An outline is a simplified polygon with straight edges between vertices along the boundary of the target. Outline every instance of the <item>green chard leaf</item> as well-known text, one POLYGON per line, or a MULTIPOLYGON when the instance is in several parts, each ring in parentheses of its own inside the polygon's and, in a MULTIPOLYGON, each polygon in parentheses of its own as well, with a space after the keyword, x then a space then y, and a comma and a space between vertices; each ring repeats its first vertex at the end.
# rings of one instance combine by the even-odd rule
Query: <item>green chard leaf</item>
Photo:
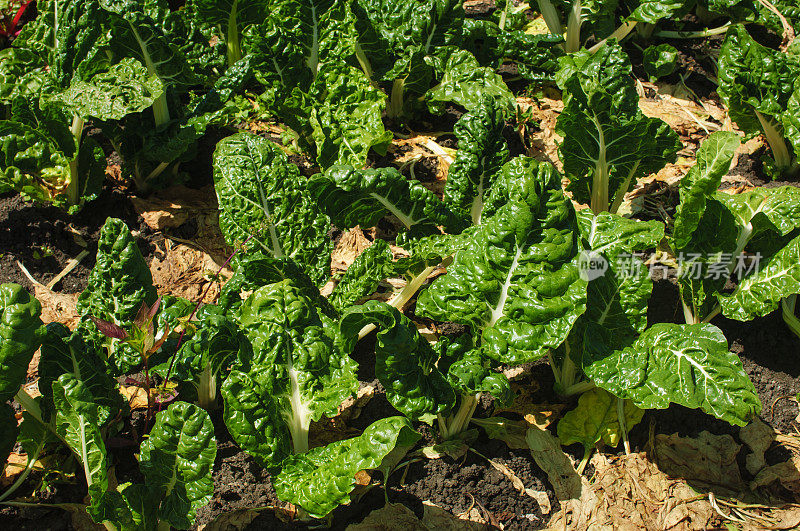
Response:
POLYGON ((319 211, 308 190, 308 183, 280 149, 269 141, 249 133, 238 133, 219 142, 214 154, 214 181, 220 208, 220 228, 229 245, 237 245, 247 242, 246 250, 256 249, 276 258, 291 258, 303 267, 316 284, 321 285, 329 279, 331 243, 327 235, 329 224, 327 217, 319 211))
POLYGON ((469 112, 477 110, 485 97, 490 97, 496 100, 497 106, 501 109, 511 111, 515 103, 514 97, 499 74, 489 67, 481 67, 475 57, 468 51, 452 47, 448 47, 439 51, 428 60, 442 81, 425 93, 425 99, 431 112, 437 114, 444 114, 446 103, 453 103, 464 108, 469 112))
POLYGON ((677 134, 664 122, 658 119, 645 117, 639 109, 630 63, 625 54, 618 45, 611 43, 604 46, 596 53, 587 58, 587 52, 580 52, 563 64, 559 83, 567 92, 564 110, 558 118, 556 131, 565 138, 558 148, 565 172, 570 180, 570 189, 577 201, 591 205, 594 212, 616 211, 625 193, 635 184, 637 179, 658 171, 668 163, 675 161, 677 152, 682 146, 677 134))
POLYGON ((652 282, 649 271, 636 256, 637 252, 656 247, 664 235, 664 225, 657 221, 638 221, 605 212, 595 215, 587 208, 577 213, 583 249, 582 273, 588 278, 586 311, 581 317, 575 329, 584 342, 593 342, 595 349, 619 349, 630 345, 647 326, 647 309, 652 291, 652 282), (592 259, 606 265, 606 269, 598 271, 583 269, 592 259))
POLYGON ((358 471, 379 468, 382 462, 396 448, 410 447, 420 439, 420 435, 414 431, 409 421, 402 417, 390 417, 373 422, 360 436, 332 443, 324 447, 315 448, 303 454, 289 456, 284 462, 281 471, 275 479, 276 494, 280 499, 301 507, 314 517, 323 518, 340 504, 348 503, 350 493, 355 487, 355 475, 358 471))
POLYGON ((564 195, 555 171, 537 171, 542 164, 523 164, 527 172, 504 172, 501 177, 522 176, 523 182, 513 185, 496 182, 492 193, 512 192, 508 201, 472 231, 470 240, 455 252, 454 260, 446 275, 438 278, 418 297, 417 310, 419 315, 442 321, 450 321, 470 325, 474 333, 482 335, 481 344, 487 356, 502 363, 517 364, 537 359, 563 342, 578 317, 586 308, 586 282, 580 278, 578 268, 579 246, 575 213, 571 203, 564 195))
POLYGON ((99 404, 86 385, 72 373, 65 373, 52 383, 52 394, 55 407, 55 431, 68 445, 79 461, 85 475, 87 486, 91 489, 96 484, 101 491, 108 489, 108 465, 106 459, 106 448, 103 438, 102 428, 110 419, 110 412, 108 408, 99 404))
POLYGON ((156 291, 153 285, 151 273, 133 237, 123 221, 115 218, 108 218, 101 229, 95 266, 90 274, 86 288, 78 298, 77 311, 83 318, 78 329, 88 335, 97 345, 105 348, 108 361, 118 374, 126 372, 141 363, 138 354, 128 345, 118 340, 103 336, 94 324, 89 320, 90 316, 110 322, 125 329, 129 329, 143 302, 152 305, 156 298, 156 291))
POLYGON ((513 396, 509 381, 502 372, 495 372, 496 364, 481 352, 480 348, 475 346, 475 339, 469 332, 455 337, 442 336, 435 347, 442 354, 436 366, 447 375, 447 379, 453 389, 462 396, 488 392, 496 398, 499 404, 508 404, 512 402, 513 396))
POLYGON ((225 399, 225 422, 231 434, 240 446, 266 467, 277 466, 291 451, 302 452, 308 450, 308 429, 312 420, 317 421, 324 415, 334 415, 341 403, 357 389, 358 383, 355 374, 355 363, 342 348, 344 344, 335 323, 318 310, 318 306, 288 279, 256 290, 241 307, 240 325, 253 345, 253 359, 235 365, 222 387, 222 393, 225 399))
POLYGON ((371 300, 362 305, 349 308, 342 317, 340 324, 342 334, 354 344, 362 327, 375 323, 379 329, 377 334, 375 374, 386 390, 387 398, 396 409, 413 420, 430 420, 438 414, 446 413, 454 406, 455 396, 450 385, 436 366, 438 355, 427 340, 419 334, 414 323, 395 308, 379 301, 371 300))
POLYGON ((4 403, 15 395, 26 378, 28 365, 42 341, 45 332, 40 318, 41 304, 19 285, 10 283, 0 284, 0 365, 3 369, 0 373, 0 403, 4 403))
POLYGON ((368 78, 358 69, 343 64, 331 63, 322 65, 309 92, 310 97, 318 103, 311 108, 310 117, 313 140, 316 146, 316 161, 323 170, 337 164, 351 164, 358 167, 365 165, 370 148, 383 156, 392 138, 392 131, 385 131, 381 117, 386 98, 382 91, 372 86, 368 78))
POLYGON ((153 492, 152 496, 159 501, 158 519, 180 529, 189 529, 193 523, 196 510, 210 502, 214 490, 212 472, 217 449, 213 425, 207 413, 197 406, 183 402, 176 402, 158 414, 153 428, 148 439, 142 443, 140 461, 147 489, 153 492))
POLYGON ((673 232, 673 244, 680 249, 684 248, 688 243, 693 232, 698 226, 706 208, 707 199, 715 194, 721 182, 722 177, 726 175, 730 168, 734 154, 740 143, 738 136, 732 132, 719 131, 714 133, 702 143, 696 154, 696 163, 689 172, 680 182, 680 203, 677 208, 673 232))
POLYGON ((373 244, 356 257, 332 292, 329 298, 332 305, 340 312, 355 304, 358 300, 375 292, 378 286, 379 282, 391 276, 392 270, 393 254, 386 240, 376 239, 373 244))
POLYGON ((603 350, 592 352, 584 350, 584 371, 597 385, 621 398, 630 400, 638 407, 644 409, 665 409, 672 403, 702 410, 718 418, 740 426, 747 424, 761 409, 760 400, 737 355, 728 351, 727 340, 718 328, 709 324, 682 325, 659 322, 645 331, 631 346, 610 352, 603 350))
POLYGON ((643 64, 645 72, 649 77, 651 81, 668 76, 674 72, 677 66, 678 52, 674 47, 668 44, 648 46, 645 50, 643 56, 643 64))
POLYGON ((190 0, 185 7, 200 21, 205 24, 222 29, 222 35, 227 47, 228 66, 230 66, 242 58, 244 52, 242 44, 246 37, 249 29, 259 26, 268 16, 271 9, 271 2, 264 0, 190 0))
POLYGON ((471 217, 473 224, 479 225, 484 204, 496 175, 508 156, 509 150, 502 133, 504 122, 502 111, 492 98, 486 97, 475 110, 462 116, 454 127, 454 133, 458 141, 458 150, 455 160, 450 166, 447 177, 444 199, 446 204, 463 217, 471 217))
POLYGON ((375 227, 379 220, 388 214, 394 214, 407 229, 417 226, 433 231, 437 225, 443 226, 447 232, 458 233, 467 226, 467 221, 456 215, 432 192, 418 182, 410 181, 396 169, 391 167, 359 170, 349 166, 333 166, 322 174, 315 175, 309 182, 309 190, 323 210, 330 216, 334 225, 342 229, 349 229, 359 225, 363 227, 375 227))
POLYGON ((107 361, 100 355, 92 342, 85 342, 80 332, 71 335, 68 329, 60 323, 49 323, 46 328, 47 332, 41 347, 41 356, 39 366, 39 389, 43 396, 52 398, 52 386, 62 374, 71 373, 75 378, 83 383, 99 405, 107 408, 114 415, 125 407, 117 382, 112 375, 107 361))

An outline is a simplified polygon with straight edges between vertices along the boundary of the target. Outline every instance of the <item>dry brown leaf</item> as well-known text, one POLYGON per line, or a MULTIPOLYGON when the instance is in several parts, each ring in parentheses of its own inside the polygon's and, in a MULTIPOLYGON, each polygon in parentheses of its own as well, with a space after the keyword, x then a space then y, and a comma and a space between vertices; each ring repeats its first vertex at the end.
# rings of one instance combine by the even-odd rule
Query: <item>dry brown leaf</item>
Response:
POLYGON ((698 499, 697 494, 684 480, 671 479, 641 452, 613 458, 600 454, 595 455, 591 462, 596 468, 594 484, 582 479, 583 492, 579 500, 570 500, 549 522, 550 527, 558 529, 565 527, 577 531, 601 529, 618 530, 667 530, 684 531, 709 529, 714 513, 707 499, 698 499))
POLYGON ((366 238, 359 227, 355 227, 341 235, 331 255, 331 267, 333 271, 346 271, 353 262, 357 256, 361 254, 364 250, 371 246, 371 242, 366 238))
POLYGON ((558 156, 558 144, 561 140, 560 136, 555 133, 556 124, 558 117, 563 110, 563 102, 558 94, 552 94, 552 97, 540 96, 535 100, 525 97, 517 97, 516 102, 523 109, 530 109, 533 118, 539 122, 539 128, 530 135, 530 140, 533 150, 529 155, 538 160, 552 163, 560 171, 564 168, 558 156))
POLYGON ((213 520, 207 524, 198 526, 198 531, 236 531, 246 529, 258 516, 261 510, 243 509, 239 509, 220 514, 213 520))
POLYGON ((57 293, 52 291, 41 285, 34 284, 34 295, 41 304, 42 308, 41 318, 44 323, 57 322, 63 324, 72 330, 76 327, 80 318, 76 309, 76 305, 79 294, 73 294, 57 293))
MULTIPOLYGON (((146 409, 148 405, 147 398, 147 393, 144 387, 136 385, 127 386, 121 385, 119 389, 121 394, 128 402, 131 410, 142 409, 146 409)), ((154 404, 156 394, 155 389, 151 389, 151 398, 154 404)))
MULTIPOLYGON (((6 464, 0 476, 0 487, 4 488, 10 486, 17 478, 28 466, 28 458, 27 454, 14 452, 11 452, 6 462, 6 464)), ((44 470, 44 463, 41 459, 36 461, 33 465, 34 470, 44 470)))
POLYGON ((746 456, 746 468, 750 474, 755 475, 766 465, 764 454, 770 447, 775 439, 775 431, 758 418, 756 418, 748 425, 740 429, 739 438, 751 449, 751 453, 746 456))
POLYGON ((704 430, 697 438, 680 437, 676 434, 668 435, 658 434, 655 438, 656 461, 660 469, 670 476, 693 482, 737 492, 744 487, 736 458, 741 448, 730 435, 714 435, 704 430))
POLYGON ((423 501, 423 514, 422 523, 426 529, 433 531, 475 531, 492 529, 481 521, 476 521, 455 516, 449 512, 429 501, 423 501))
POLYGON ((789 460, 763 468, 756 476, 750 484, 752 490, 769 485, 777 481, 786 489, 796 494, 800 494, 800 456, 794 454, 789 460))
POLYGON ((537 391, 536 387, 527 382, 519 384, 512 384, 512 389, 515 393, 515 397, 513 402, 510 406, 496 408, 493 413, 493 416, 503 413, 512 413, 521 415, 527 421, 530 426, 545 429, 559 418, 566 404, 558 404, 536 403, 532 401, 532 395, 537 391))
POLYGON ((372 511, 362 522, 355 524, 351 524, 345 529, 349 531, 428 531, 427 527, 419 520, 411 510, 401 504, 397 504, 387 503, 384 507, 372 511))
POLYGON ((526 434, 526 441, 537 464, 547 475, 559 501, 563 501, 580 498, 582 489, 581 484, 581 478, 576 472, 570 459, 562 450, 559 440, 548 431, 535 428, 529 428, 526 434))
POLYGON ((163 256, 154 256, 149 265, 153 278, 153 282, 157 289, 159 294, 168 294, 181 297, 193 301, 198 301, 202 298, 203 302, 214 302, 218 298, 222 283, 232 275, 232 271, 227 268, 221 271, 219 282, 214 278, 219 269, 217 262, 208 254, 200 250, 181 243, 175 243, 167 238, 164 242, 163 256))
POLYGON ((131 199, 135 209, 149 227, 153 229, 162 231, 166 229, 179 227, 191 218, 204 214, 209 215, 215 215, 218 211, 216 198, 213 187, 207 187, 200 190, 188 188, 180 184, 157 192, 147 198, 133 197, 131 199))

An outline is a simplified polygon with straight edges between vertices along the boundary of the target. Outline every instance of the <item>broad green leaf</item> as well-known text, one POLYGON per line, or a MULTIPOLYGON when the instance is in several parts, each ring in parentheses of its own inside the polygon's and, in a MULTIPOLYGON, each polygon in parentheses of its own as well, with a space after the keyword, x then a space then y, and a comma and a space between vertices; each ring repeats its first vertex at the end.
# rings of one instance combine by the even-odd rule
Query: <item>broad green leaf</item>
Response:
POLYGON ((214 490, 212 473, 217 449, 213 425, 207 413, 197 406, 183 402, 176 402, 158 414, 149 438, 141 444, 140 466, 146 481, 147 488, 157 492, 160 505, 158 512, 160 520, 180 529, 189 529, 193 523, 196 511, 210 501, 214 490))
POLYGON ((458 141, 458 151, 454 162, 450 165, 447 175, 444 198, 446 204, 464 217, 471 217, 473 224, 479 224, 484 203, 496 176, 508 155, 508 147, 502 135, 504 123, 502 112, 493 98, 486 97, 475 110, 462 116, 454 126, 454 133, 458 141))
POLYGON ((33 51, 25 48, 6 48, 0 52, 0 102, 9 103, 17 97, 32 98, 38 96, 42 87, 47 81, 48 75, 46 71, 46 65, 42 57, 33 51))
POLYGON ((790 295, 800 293, 800 235, 793 233, 793 237, 784 237, 783 241, 790 240, 774 254, 757 255, 758 262, 752 273, 741 279, 732 293, 717 293, 717 298, 722 308, 723 314, 727 317, 741 321, 748 321, 767 314, 779 308, 781 299, 790 295))
POLYGON ((775 233, 781 236, 785 236, 800 227, 800 189, 790 186, 785 186, 778 188, 757 188, 741 194, 733 195, 719 192, 714 197, 721 202, 734 216, 739 229, 739 235, 740 245, 749 241, 766 232, 775 233))
POLYGON ((681 144, 677 134, 663 121, 644 116, 639 109, 629 60, 617 44, 607 44, 589 58, 579 53, 562 67, 562 83, 567 93, 564 111, 559 115, 556 132, 565 138, 558 148, 574 197, 579 202, 590 204, 595 212, 608 210, 615 211, 625 193, 635 184, 637 179, 658 171, 669 162, 674 162, 681 144))
POLYGON ((336 312, 327 300, 321 296, 318 288, 300 265, 290 258, 275 258, 271 256, 267 256, 260 252, 253 252, 234 260, 234 274, 223 287, 220 294, 219 305, 222 310, 237 319, 239 310, 243 302, 242 295, 251 293, 260 287, 285 280, 291 280, 294 286, 302 290, 303 294, 314 301, 320 311, 331 317, 335 317, 336 312))
POLYGON ((692 4, 683 0, 634 0, 628 3, 635 7, 630 15, 630 19, 649 24, 655 24, 664 19, 677 19, 690 10, 692 4))
POLYGON ((39 377, 38 388, 44 397, 52 397, 52 385, 62 374, 70 373, 84 384, 97 403, 115 414, 123 408, 124 404, 117 381, 113 378, 107 362, 98 352, 93 343, 84 341, 80 333, 71 335, 68 329, 60 323, 49 323, 42 345, 39 366, 39 377))
POLYGON ((349 166, 333 166, 323 173, 315 176, 309 181, 309 191, 321 207, 331 218, 334 225, 342 229, 348 229, 359 225, 366 228, 376 226, 379 220, 389 214, 395 215, 407 229, 417 226, 428 228, 438 225, 444 226, 448 232, 459 232, 467 225, 466 221, 456 215, 432 192, 419 183, 408 179, 396 169, 391 167, 359 170, 349 166))
POLYGON ((291 258, 300 264, 316 284, 322 284, 329 278, 331 244, 327 236, 329 224, 327 217, 319 210, 307 190, 307 182, 279 148, 269 141, 249 133, 238 133, 219 142, 214 154, 214 181, 220 208, 220 228, 227 242, 233 246, 247 242, 246 250, 257 249, 276 258, 291 258))
POLYGON ((102 0, 106 9, 116 15, 109 18, 112 25, 109 46, 118 62, 125 58, 132 58, 144 65, 149 76, 156 76, 164 88, 171 87, 177 89, 187 88, 197 82, 184 56, 178 54, 164 34, 163 26, 159 20, 150 16, 156 13, 143 11, 141 3, 134 0, 102 0))
POLYGON ((570 201, 563 195, 560 182, 554 172, 524 173, 526 181, 520 188, 525 191, 524 201, 513 198, 475 228, 468 243, 457 251, 446 275, 438 278, 417 299, 417 314, 437 320, 457 322, 472 326, 473 333, 481 335, 481 346, 490 358, 503 363, 516 364, 537 359, 563 342, 578 317, 585 310, 586 282, 580 278, 578 269, 579 247, 575 213, 570 201))
POLYGON ((256 290, 241 307, 240 326, 253 345, 253 360, 236 365, 221 389, 225 400, 225 422, 237 443, 261 462, 269 466, 277 465, 291 446, 298 452, 308 449, 308 429, 312 420, 317 421, 324 415, 333 416, 341 403, 357 389, 356 367, 345 351, 335 323, 319 311, 318 306, 288 279, 256 290))
POLYGON ((240 59, 243 55, 242 42, 248 30, 263 23, 268 17, 271 9, 271 2, 264 0, 190 0, 187 4, 186 9, 193 11, 198 20, 205 24, 220 28, 228 49, 228 64, 231 65, 240 59))
POLYGON ((129 114, 143 111, 154 103, 163 93, 164 89, 162 83, 156 75, 148 73, 147 69, 137 61, 129 58, 125 58, 104 72, 99 73, 86 80, 75 78, 65 91, 45 97, 59 100, 72 109, 74 113, 84 117, 96 118, 102 120, 119 120, 129 114))
POLYGON ((709 324, 685 325, 658 323, 645 331, 630 347, 614 351, 591 352, 584 350, 583 370, 597 385, 622 398, 631 400, 637 407, 644 409, 665 409, 672 403, 702 410, 718 418, 740 426, 746 425, 761 408, 759 398, 737 355, 728 351, 727 341, 719 328, 709 324))
POLYGON ((88 278, 87 287, 78 298, 77 310, 83 319, 78 327, 97 343, 105 348, 108 361, 118 373, 124 373, 141 363, 137 353, 129 346, 115 339, 108 338, 102 335, 88 317, 93 316, 113 323, 125 329, 129 329, 143 302, 151 304, 156 300, 156 291, 153 285, 152 276, 135 240, 122 219, 108 218, 101 229, 95 265, 88 278))
POLYGON ((104 492, 108 486, 106 451, 102 429, 111 416, 108 408, 98 404, 86 385, 71 373, 65 373, 52 383, 53 400, 55 405, 55 431, 68 445, 77 458, 84 473, 87 485, 91 489, 95 484, 104 492))
POLYGON ((368 78, 358 69, 343 64, 331 63, 321 65, 317 76, 309 91, 309 97, 315 101, 310 114, 313 140, 316 146, 316 161, 323 170, 337 164, 350 164, 360 168, 365 164, 369 150, 373 149, 380 154, 385 154, 393 134, 384 128, 381 116, 386 100, 384 93, 371 85, 368 78))
POLYGON ((763 132, 755 111, 773 119, 778 119, 786 108, 790 97, 793 92, 796 79, 800 76, 800 62, 785 53, 764 47, 756 42, 742 25, 735 25, 728 30, 719 55, 719 84, 718 93, 729 109, 730 117, 744 131, 751 136, 763 132))
POLYGON ((375 323, 378 327, 376 350, 375 374, 386 390, 387 399, 399 411, 413 420, 430 420, 438 414, 446 414, 453 406, 456 397, 445 377, 436 366, 438 355, 427 340, 419 334, 414 323, 395 308, 379 301, 371 300, 362 305, 349 308, 342 317, 340 324, 343 335, 355 344, 362 327, 375 323))
MULTIPOLYGON (((622 437, 622 431, 619 421, 618 398, 602 388, 594 388, 580 395, 577 407, 564 415, 557 425, 558 436, 562 445, 569 445, 575 443, 581 443, 586 450, 592 448, 600 441, 612 447, 617 447, 622 437)), ((644 411, 635 406, 630 400, 624 400, 623 411, 625 426, 628 431, 641 421, 644 411)))
POLYGON ((647 309, 652 290, 652 284, 649 271, 636 256, 637 252, 656 247, 664 234, 664 225, 657 221, 640 221, 605 212, 595 215, 588 208, 577 213, 583 247, 581 267, 585 268, 594 258, 607 269, 595 271, 583 269, 582 273, 589 279, 587 293, 586 311, 580 319, 576 329, 584 332, 583 340, 597 342, 596 349, 602 344, 609 349, 618 349, 630 345, 647 326, 647 309))
POLYGON ((59 206, 67 202, 65 195, 71 183, 70 158, 62 152, 54 139, 26 124, 4 119, 0 124, 0 185, 15 190, 26 198, 44 202, 51 202, 59 206))
POLYGON ((676 211, 673 233, 673 244, 680 250, 687 245, 693 232, 697 227, 705 211, 707 199, 715 194, 723 177, 727 174, 736 150, 740 144, 739 138, 735 133, 720 131, 712 134, 701 145, 696 154, 696 163, 689 172, 680 182, 680 193, 681 199, 676 211))
POLYGON ((674 47, 668 44, 662 44, 660 45, 653 45, 646 48, 643 54, 643 64, 645 72, 649 77, 651 82, 664 77, 668 76, 674 72, 677 66, 678 52, 674 47))
POLYGON ((379 282, 391 276, 393 255, 388 243, 384 240, 376 239, 373 244, 356 257, 332 292, 329 299, 332 305, 340 312, 355 304, 358 300, 375 292, 378 286, 379 282))
POLYGON ((511 403, 513 396, 509 381, 503 373, 495 370, 497 366, 475 346, 472 334, 466 333, 456 337, 442 336, 434 348, 442 354, 436 366, 447 375, 447 379, 453 389, 461 396, 487 392, 494 396, 497 400, 497 404, 506 404, 511 403))
POLYGON ((390 417, 373 422, 360 436, 332 443, 324 447, 314 448, 307 453, 290 456, 283 462, 282 469, 274 481, 277 496, 282 500, 303 508, 313 517, 322 518, 338 506, 349 501, 349 494, 355 487, 355 474, 359 471, 379 468, 383 460, 396 448, 409 447, 416 443, 421 436, 413 430, 410 422, 402 417, 390 417))
POLYGON ((4 403, 15 395, 26 378, 28 366, 35 352, 39 347, 44 336, 44 329, 40 318, 41 304, 19 285, 10 283, 0 284, 0 368, 0 403, 4 403))
POLYGON ((465 108, 468 112, 478 110, 484 97, 490 97, 496 100, 498 108, 510 111, 515 103, 514 97, 499 74, 495 73, 493 69, 480 66, 477 60, 469 51, 452 47, 439 52, 429 60, 441 81, 424 95, 430 111, 437 114, 444 114, 446 103, 453 103, 465 108))

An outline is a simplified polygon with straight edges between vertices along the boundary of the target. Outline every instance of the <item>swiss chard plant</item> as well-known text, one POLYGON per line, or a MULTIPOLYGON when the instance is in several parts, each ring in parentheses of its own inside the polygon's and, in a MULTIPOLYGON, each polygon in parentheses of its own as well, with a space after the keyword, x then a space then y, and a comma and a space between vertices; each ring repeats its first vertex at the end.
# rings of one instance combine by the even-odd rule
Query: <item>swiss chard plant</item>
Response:
POLYGON ((645 117, 638 106, 638 99, 628 57, 616 43, 609 42, 593 54, 585 50, 562 59, 558 77, 559 86, 564 90, 565 107, 558 119, 557 130, 564 138, 558 149, 575 201, 589 205, 594 213, 617 212, 626 194, 635 184, 637 179, 658 171, 668 163, 676 161, 676 153, 681 147, 678 135, 661 119, 645 117))
POLYGON ((768 48, 756 42, 742 25, 737 25, 729 30, 720 52, 718 80, 719 84, 718 93, 728 108, 732 120, 749 136, 763 134, 771 150, 772 158, 764 157, 765 169, 774 177, 795 175, 797 169, 796 154, 800 146, 800 96, 796 92, 795 86, 800 70, 800 63, 794 55, 768 48))

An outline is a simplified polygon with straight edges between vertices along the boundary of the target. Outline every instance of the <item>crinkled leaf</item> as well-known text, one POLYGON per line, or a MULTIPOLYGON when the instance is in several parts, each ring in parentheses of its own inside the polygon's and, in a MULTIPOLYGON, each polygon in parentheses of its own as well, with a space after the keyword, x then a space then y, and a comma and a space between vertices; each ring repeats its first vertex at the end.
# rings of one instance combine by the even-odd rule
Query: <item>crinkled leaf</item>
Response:
POLYGON ((324 415, 332 416, 343 401, 359 387, 355 374, 355 363, 346 353, 334 322, 318 311, 318 306, 288 279, 256 290, 241 307, 240 324, 253 346, 253 362, 237 364, 223 386, 226 424, 237 442, 263 463, 275 466, 283 456, 278 452, 289 447, 287 436, 291 435, 295 451, 304 451, 308 444, 308 430, 311 420, 317 421, 324 415), (242 390, 250 385, 250 391, 242 390))
POLYGON ((317 285, 324 283, 329 277, 331 243, 327 237, 328 219, 317 207, 307 190, 307 184, 295 166, 289 163, 285 154, 270 141, 248 133, 238 133, 219 142, 214 154, 214 181, 220 208, 220 228, 228 244, 235 245, 248 241, 246 249, 257 249, 276 258, 291 258, 300 264, 317 285))
POLYGON ((651 81, 668 76, 674 72, 677 66, 678 52, 674 47, 668 44, 663 44, 659 45, 653 45, 646 48, 643 54, 643 64, 645 72, 649 77, 651 81))
POLYGON ((151 304, 156 300, 156 291, 153 285, 152 276, 135 240, 122 219, 108 218, 102 228, 99 236, 96 262, 87 282, 87 287, 80 295, 77 304, 77 311, 83 318, 78 329, 85 331, 96 343, 105 347, 108 360, 118 373, 126 372, 141 362, 137 353, 128 345, 101 335, 94 324, 88 319, 90 315, 111 322, 128 331, 143 302, 151 304))
POLYGON ((658 323, 645 331, 631 346, 621 350, 592 352, 584 350, 583 370, 599 386, 621 398, 629 399, 638 407, 645 409, 665 409, 673 402, 691 408, 698 408, 725 421, 742 426, 761 410, 760 400, 737 355, 728 351, 727 340, 718 328, 709 324, 685 325, 658 323))
POLYGON ((322 65, 309 93, 316 103, 312 108, 310 116, 312 131, 312 137, 316 146, 316 160, 321 168, 325 169, 337 164, 349 164, 359 167, 364 166, 370 149, 374 149, 380 154, 384 154, 392 138, 392 133, 385 130, 381 117, 386 98, 383 92, 371 85, 368 78, 359 69, 341 64, 331 63, 322 65))
POLYGON ((373 422, 360 436, 332 443, 327 446, 315 448, 306 453, 289 456, 284 462, 281 471, 275 479, 276 494, 280 499, 301 507, 314 517, 322 518, 338 506, 349 501, 349 494, 355 487, 355 474, 361 470, 378 468, 383 460, 397 447, 408 447, 419 441, 420 435, 414 431, 409 421, 402 417, 390 417, 373 422))
POLYGON ((461 395, 474 395, 481 392, 488 392, 497 399, 499 404, 506 404, 511 403, 513 396, 509 381, 503 373, 494 370, 496 365, 481 352, 480 348, 474 345, 474 339, 471 334, 467 333, 456 337, 441 337, 435 348, 442 354, 437 365, 447 376, 447 380, 455 391, 461 395))
POLYGON ((459 232, 467 225, 466 221, 455 214, 430 191, 418 182, 409 180, 396 169, 391 167, 359 170, 349 166, 333 166, 323 174, 318 174, 309 181, 309 190, 323 210, 331 217, 333 224, 342 229, 348 229, 356 226, 369 227, 376 226, 379 220, 388 214, 394 215, 409 229, 417 225, 428 228, 437 225, 442 225, 450 232, 459 232))
POLYGON ((112 66, 106 71, 99 73, 86 80, 74 79, 68 88, 63 92, 45 96, 59 100, 69 107, 77 114, 83 117, 90 117, 102 120, 119 120, 129 114, 142 111, 151 106, 156 99, 162 95, 164 89, 160 80, 156 75, 148 73, 147 68, 137 61, 129 58, 125 58, 119 63, 112 66))
POLYGON ((334 289, 329 299, 332 304, 340 313, 360 299, 375 292, 378 286, 379 282, 389 277, 393 269, 392 266, 393 254, 386 240, 376 239, 371 246, 358 255, 334 289))
POLYGON ((15 395, 26 378, 28 366, 35 352, 39 347, 44 335, 44 329, 40 318, 41 304, 19 285, 10 283, 0 284, 0 368, 0 403, 4 403, 15 395))
POLYGON ((502 134, 504 124, 503 113, 493 98, 486 97, 475 110, 462 116, 454 126, 454 133, 458 141, 458 150, 455 160, 450 166, 448 171, 444 197, 445 203, 464 217, 470 216, 474 224, 479 224, 484 204, 496 175, 508 156, 508 147, 502 134))
POLYGON ((160 505, 158 512, 160 520, 180 529, 191 528, 196 511, 210 501, 214 490, 212 472, 217 449, 213 425, 207 413, 197 406, 183 402, 172 403, 166 410, 156 415, 156 420, 149 437, 141 446, 140 466, 146 481, 147 488, 157 492, 160 505))
POLYGON ((374 324, 378 325, 376 352, 375 374, 386 390, 387 398, 396 409, 413 420, 429 419, 436 415, 448 412, 454 404, 455 396, 447 380, 436 366, 438 356, 427 340, 419 334, 414 323, 392 306, 379 301, 371 300, 362 305, 349 308, 342 317, 340 324, 344 336, 354 342, 365 325, 374 324))
POLYGON ((514 97, 499 74, 495 73, 493 69, 480 66, 476 58, 468 51, 453 47, 438 51, 436 56, 431 57, 430 61, 441 80, 437 85, 429 90, 424 96, 432 113, 444 114, 446 103, 453 103, 462 107, 469 111, 473 111, 479 108, 484 97, 490 97, 495 99, 499 108, 509 110, 513 109, 515 101, 514 97))
POLYGON ((763 132, 754 110, 768 117, 778 118, 786 108, 796 80, 800 74, 800 62, 785 53, 764 47, 756 42, 742 25, 735 25, 728 30, 720 52, 718 70, 718 93, 728 108, 731 119, 750 136, 763 132))
POLYGON ((712 134, 701 145, 696 154, 696 163, 689 172, 680 182, 680 193, 681 199, 676 211, 673 233, 673 243, 679 250, 687 245, 692 234, 697 227, 705 211, 707 198, 713 196, 730 167, 734 154, 740 143, 738 136, 731 132, 720 131, 712 134))
POLYGON ((88 487, 96 485, 104 492, 108 486, 106 451, 102 429, 110 417, 109 409, 99 404, 83 382, 70 373, 65 373, 52 383, 52 393, 56 411, 55 420, 55 431, 68 445, 79 461, 79 465, 83 469, 88 487))
POLYGON ((584 275, 589 275, 586 309, 576 328, 584 332, 583 340, 596 342, 595 349, 601 344, 608 349, 619 349, 631 344, 647 325, 647 309, 652 290, 652 284, 649 271, 634 254, 657 246, 664 234, 664 225, 657 221, 640 221, 605 212, 595 215, 587 208, 577 213, 583 247, 582 257, 584 261, 581 265, 586 268, 592 258, 607 266, 596 279, 592 270, 583 270, 584 275))
POLYGON ((63 374, 70 373, 84 384, 99 405, 108 408, 111 413, 115 414, 122 409, 124 405, 117 381, 111 376, 107 362, 98 352, 92 342, 85 342, 80 333, 70 334, 69 330, 61 323, 49 323, 42 345, 39 366, 39 391, 46 397, 52 397, 52 385, 63 374))
POLYGON ((586 52, 580 53, 562 63, 560 83, 567 92, 564 110, 558 118, 556 131, 565 138, 558 148, 575 199, 601 211, 620 201, 622 197, 635 183, 637 178, 656 172, 669 162, 674 162, 677 152, 682 146, 677 134, 661 119, 645 117, 638 108, 638 97, 636 93, 629 60, 617 44, 606 44, 596 54, 586 57, 586 52))
POLYGON ((774 254, 759 255, 757 265, 752 273, 740 280, 733 292, 729 294, 717 293, 717 298, 722 308, 723 314, 727 317, 741 321, 748 321, 767 314, 777 309, 782 298, 795 294, 800 293, 800 235, 794 235, 793 239, 787 236, 784 240, 790 240, 774 254))
POLYGON ((451 321, 471 325, 474 333, 482 335, 482 345, 489 358, 505 363, 514 364, 535 360, 563 342, 578 317, 585 310, 586 284, 579 276, 578 267, 579 248, 574 208, 562 192, 560 182, 553 172, 524 173, 526 181, 521 186, 526 202, 513 198, 473 231, 469 242, 457 251, 446 275, 438 278, 418 297, 417 314, 441 321, 451 321))

